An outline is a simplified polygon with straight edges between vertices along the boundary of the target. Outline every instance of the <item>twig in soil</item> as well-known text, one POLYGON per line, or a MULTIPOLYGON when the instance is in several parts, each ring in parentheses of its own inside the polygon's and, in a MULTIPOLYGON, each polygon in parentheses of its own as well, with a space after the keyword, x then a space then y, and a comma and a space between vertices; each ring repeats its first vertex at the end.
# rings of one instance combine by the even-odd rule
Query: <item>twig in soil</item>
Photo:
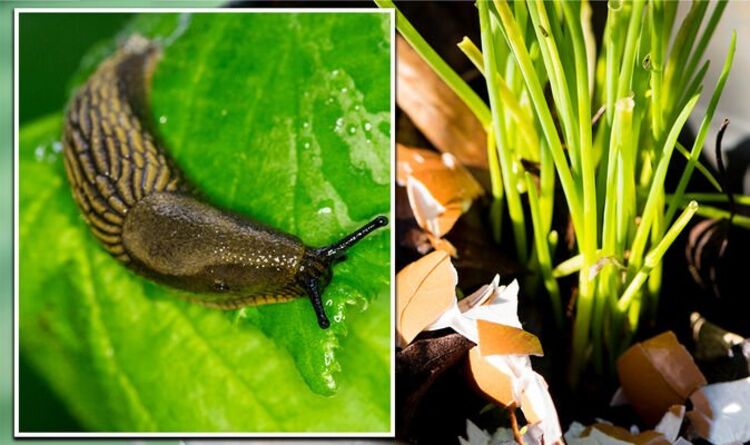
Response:
POLYGON ((730 223, 736 211, 735 202, 730 185, 730 181, 723 161, 722 146, 722 140, 730 120, 725 118, 722 123, 716 137, 716 142, 715 149, 718 169, 720 173, 722 183, 722 187, 728 199, 730 214, 729 219, 730 223))
POLYGON ((515 442, 520 445, 524 445, 523 438, 519 428, 517 419, 515 413, 517 406, 515 401, 508 406, 508 410, 511 423, 511 428, 514 438, 515 442))

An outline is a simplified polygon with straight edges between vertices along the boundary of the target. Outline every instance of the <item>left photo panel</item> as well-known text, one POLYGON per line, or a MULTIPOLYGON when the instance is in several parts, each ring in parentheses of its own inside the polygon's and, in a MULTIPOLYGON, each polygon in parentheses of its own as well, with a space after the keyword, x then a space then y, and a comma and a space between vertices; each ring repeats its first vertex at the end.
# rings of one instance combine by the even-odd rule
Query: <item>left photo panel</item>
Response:
POLYGON ((393 434, 393 356, 392 211, 394 17, 391 10, 175 10, 170 12, 24 9, 15 11, 16 146, 15 437, 73 437, 352 436, 387 437, 393 434))

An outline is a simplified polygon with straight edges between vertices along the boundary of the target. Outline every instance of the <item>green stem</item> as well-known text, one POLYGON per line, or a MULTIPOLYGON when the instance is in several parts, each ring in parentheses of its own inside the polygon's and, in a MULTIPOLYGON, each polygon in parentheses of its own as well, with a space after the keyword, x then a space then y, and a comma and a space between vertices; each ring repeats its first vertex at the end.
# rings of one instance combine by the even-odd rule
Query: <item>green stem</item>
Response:
POLYGON ((546 102, 541 84, 537 75, 520 31, 505 0, 495 0, 495 6, 501 22, 504 36, 514 55, 533 103, 535 111, 548 143, 568 206, 577 233, 582 233, 583 228, 580 201, 570 169, 549 108, 546 102))
POLYGON ((373 0, 380 8, 396 10, 396 26, 400 33, 422 58, 457 95, 475 115, 486 129, 491 125, 491 114, 486 104, 469 86, 437 53, 424 39, 395 5, 391 0, 373 0))
POLYGON ((697 160, 694 159, 692 154, 678 141, 676 147, 679 153, 689 162, 694 161, 695 163, 695 167, 704 177, 717 192, 721 192, 722 188, 718 181, 708 169, 701 163, 699 159, 697 160))
POLYGON ((670 245, 671 245, 693 216, 697 212, 699 207, 697 202, 691 201, 686 208, 676 220, 661 240, 646 256, 644 260, 643 265, 629 284, 617 304, 618 312, 625 313, 648 277, 650 272, 661 259, 670 245))
POLYGON ((638 226, 634 240, 632 244, 630 258, 631 270, 640 268, 642 256, 645 249, 648 236, 657 211, 664 211, 658 208, 658 194, 663 192, 664 182, 672 153, 676 144, 677 138, 688 117, 692 111, 699 97, 695 95, 686 105, 678 116, 671 129, 665 142, 662 152, 651 180, 648 195, 639 226, 638 226))
POLYGON ((518 178, 513 167, 516 162, 506 142, 507 138, 506 131, 503 121, 503 106, 498 89, 497 74, 494 68, 497 64, 494 42, 492 36, 489 12, 487 2, 481 1, 477 4, 479 10, 480 26, 483 59, 485 70, 485 78, 489 96, 492 113, 492 125, 495 135, 495 141, 499 156, 501 173, 519 260, 525 264, 528 255, 524 212, 520 196, 517 189, 518 178))
POLYGON ((531 211, 534 234, 535 247, 537 252, 537 258, 545 286, 550 295, 554 316, 559 328, 562 328, 564 320, 560 295, 558 284, 552 273, 552 263, 550 255, 548 241, 545 235, 546 231, 541 227, 542 221, 540 213, 540 204, 536 186, 530 174, 526 172, 525 177, 529 199, 529 206, 531 211))
POLYGON ((720 97, 732 66, 736 47, 736 32, 733 32, 728 53, 720 76, 710 101, 704 118, 690 153, 690 159, 680 178, 678 185, 674 193, 675 199, 669 205, 666 214, 665 220, 668 225, 676 211, 676 206, 682 198, 693 170, 697 163, 715 111, 720 97))

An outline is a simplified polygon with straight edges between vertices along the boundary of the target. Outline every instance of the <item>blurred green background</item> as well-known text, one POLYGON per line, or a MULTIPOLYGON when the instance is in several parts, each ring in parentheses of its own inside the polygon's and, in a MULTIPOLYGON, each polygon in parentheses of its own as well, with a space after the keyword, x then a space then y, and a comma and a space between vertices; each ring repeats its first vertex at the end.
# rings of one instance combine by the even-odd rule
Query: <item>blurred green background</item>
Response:
POLYGON ((78 68, 82 56, 95 43, 112 37, 134 14, 93 14, 21 14, 19 20, 19 96, 24 99, 19 102, 19 116, 20 126, 29 121, 61 109, 69 96, 69 81, 78 68), (49 76, 52 71, 55 75, 49 76))
MULTIPOLYGON (((82 57, 95 43, 111 38, 134 14, 33 14, 19 15, 19 53, 18 60, 19 86, 19 127, 30 121, 61 109, 69 97, 69 82, 78 69, 82 57)), ((19 401, 19 428, 23 431, 82 431, 81 427, 46 383, 24 359, 19 359, 19 391, 25 395, 19 401)))

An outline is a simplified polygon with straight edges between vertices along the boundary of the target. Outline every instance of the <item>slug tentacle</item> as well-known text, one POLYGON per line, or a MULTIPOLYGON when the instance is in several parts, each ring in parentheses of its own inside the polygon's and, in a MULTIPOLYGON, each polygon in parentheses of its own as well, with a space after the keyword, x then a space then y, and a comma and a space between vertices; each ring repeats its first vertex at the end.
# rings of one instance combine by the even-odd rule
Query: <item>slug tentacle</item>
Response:
POLYGON ((334 263, 342 259, 349 248, 377 229, 388 225, 388 219, 384 216, 378 216, 367 224, 335 243, 325 247, 314 249, 306 249, 298 275, 297 281, 306 291, 315 310, 319 326, 325 330, 330 324, 325 312, 321 297, 322 290, 328 285, 331 275, 331 269, 334 263))
POLYGON ((319 327, 326 330, 330 325, 330 322, 325 312, 318 281, 314 279, 308 279, 305 283, 305 288, 308 294, 314 309, 319 327))
POLYGON ((63 129, 64 164, 74 197, 94 235, 110 254, 136 272, 155 281, 194 293, 186 299, 211 307, 234 309, 245 306, 281 302, 307 295, 311 301, 320 328, 330 326, 321 296, 331 277, 333 264, 342 258, 348 248, 376 229, 387 224, 386 217, 379 217, 340 241, 324 248, 308 248, 298 238, 242 216, 218 209, 199 199, 158 140, 148 108, 150 79, 161 52, 159 45, 140 36, 133 36, 112 56, 104 61, 78 91, 69 103, 63 129))
POLYGON ((378 228, 386 226, 389 223, 387 217, 383 216, 378 216, 367 224, 341 240, 327 247, 316 249, 316 254, 322 257, 332 258, 332 261, 342 257, 350 247, 358 242, 378 228))

